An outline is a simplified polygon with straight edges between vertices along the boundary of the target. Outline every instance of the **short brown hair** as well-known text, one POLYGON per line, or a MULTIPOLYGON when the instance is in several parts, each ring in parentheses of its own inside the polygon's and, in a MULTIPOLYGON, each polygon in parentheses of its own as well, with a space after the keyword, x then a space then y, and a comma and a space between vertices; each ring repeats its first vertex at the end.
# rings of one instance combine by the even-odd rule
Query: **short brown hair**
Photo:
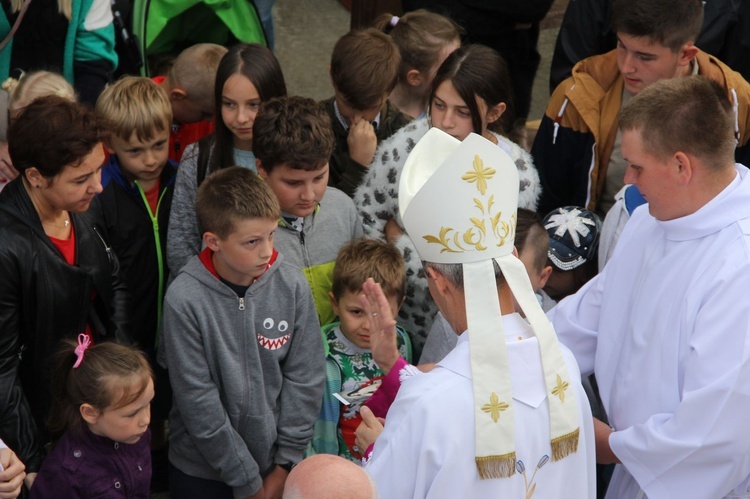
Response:
POLYGON ((99 411, 103 411, 109 407, 119 408, 129 404, 138 399, 147 388, 149 380, 153 380, 153 373, 148 360, 143 353, 131 347, 111 342, 103 342, 91 345, 84 351, 82 360, 78 367, 73 367, 78 358, 75 352, 78 342, 65 339, 55 357, 51 408, 47 421, 50 432, 56 439, 66 431, 81 432, 85 427, 79 409, 82 404, 90 404, 99 411))
POLYGON ((615 0, 612 5, 612 28, 615 33, 622 33, 635 37, 645 37, 664 46, 669 48, 676 54, 686 43, 695 41, 700 33, 703 21, 703 2, 699 0, 615 0))
POLYGON ((649 153, 661 159, 672 156, 676 152, 681 151, 703 159, 707 164, 721 167, 734 161, 735 140, 734 133, 734 113, 725 89, 715 81, 702 76, 688 76, 662 80, 648 86, 622 108, 619 124, 623 131, 638 130, 643 142, 649 153))
POLYGON ((233 166, 216 172, 207 177, 198 190, 196 198, 196 211, 199 225, 203 233, 210 232, 215 234, 221 239, 226 239, 235 229, 235 223, 240 220, 253 219, 276 220, 281 217, 281 210, 277 198, 268 186, 259 176, 249 169, 233 166))
POLYGON ((195 103, 209 107, 213 107, 214 89, 218 67, 221 60, 227 52, 227 48, 220 45, 209 43, 199 43, 185 49, 178 55, 170 69, 167 78, 170 87, 184 90, 188 98, 195 103))
POLYGON ((172 111, 168 96, 164 90, 152 80, 144 77, 124 76, 106 88, 99 97, 96 104, 96 111, 99 118, 110 123, 110 132, 123 140, 129 141, 134 131, 137 138, 141 142, 151 140, 159 132, 169 131, 172 123, 172 111))
POLYGON ((399 50, 391 37, 373 28, 351 31, 340 38, 334 46, 330 69, 333 86, 352 108, 362 110, 376 106, 392 91, 396 84, 400 59, 399 50))
POLYGON ((398 81, 405 83, 407 74, 410 70, 415 69, 424 74, 434 67, 446 45, 455 42, 460 44, 462 29, 448 18, 436 13, 423 9, 407 12, 399 18, 387 13, 378 17, 375 22, 376 28, 391 36, 398 48, 401 58, 398 76, 398 81))
POLYGON ((10 125, 8 133, 9 153, 14 166, 20 173, 31 167, 35 167, 47 179, 55 177, 68 165, 77 165, 107 136, 106 127, 91 108, 61 97, 53 95, 38 98, 30 103, 10 125))
POLYGON ((520 255, 528 247, 533 253, 533 264, 536 271, 541 272, 546 265, 549 248, 549 237, 547 232, 538 213, 531 210, 519 207, 517 211, 517 222, 515 240, 515 247, 520 255))
POLYGON ((368 277, 380 284, 386 297, 396 297, 399 304, 404 297, 406 281, 403 256, 400 251, 391 244, 378 240, 362 238, 351 242, 343 246, 338 253, 332 279, 332 293, 337 301, 345 292, 359 293, 368 277))
POLYGON ((295 96, 274 98, 262 103, 253 125, 253 153, 268 173, 276 166, 284 164, 290 168, 311 171, 323 168, 330 158, 335 141, 330 119, 322 105, 311 99, 295 96))

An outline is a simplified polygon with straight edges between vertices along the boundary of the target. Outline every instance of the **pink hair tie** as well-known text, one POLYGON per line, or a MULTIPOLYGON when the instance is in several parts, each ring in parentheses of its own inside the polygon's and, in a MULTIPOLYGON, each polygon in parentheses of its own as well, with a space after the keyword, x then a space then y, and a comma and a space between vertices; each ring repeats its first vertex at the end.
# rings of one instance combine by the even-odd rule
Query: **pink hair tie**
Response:
POLYGON ((77 359, 73 367, 74 369, 79 367, 84 357, 84 353, 92 343, 89 335, 82 333, 78 335, 78 345, 75 349, 74 352, 77 357, 77 359))
POLYGON ((400 18, 397 16, 393 16, 391 20, 390 21, 390 25, 392 28, 396 26, 399 21, 400 18))

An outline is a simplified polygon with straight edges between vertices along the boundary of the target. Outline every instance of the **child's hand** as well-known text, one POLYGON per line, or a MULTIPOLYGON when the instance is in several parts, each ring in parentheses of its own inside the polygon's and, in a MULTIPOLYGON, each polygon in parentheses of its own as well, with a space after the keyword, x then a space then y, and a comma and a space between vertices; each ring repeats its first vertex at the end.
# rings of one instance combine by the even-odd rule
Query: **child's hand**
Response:
POLYGON ((272 472, 263 480, 263 487, 262 489, 265 493, 265 499, 281 499, 284 488, 284 485, 289 472, 277 465, 272 472))
POLYGON ((401 236, 405 233, 393 218, 389 219, 385 226, 384 230, 387 241, 391 244, 396 244, 401 236))
POLYGON ((384 418, 377 418, 367 406, 362 406, 360 409, 360 414, 362 421, 355 431, 356 438, 355 443, 359 449, 361 454, 365 454, 370 445, 374 443, 383 430, 385 422, 384 418))
POLYGON ((19 496, 26 475, 24 471, 26 467, 15 454, 13 451, 7 448, 4 448, 0 450, 0 461, 3 471, 0 471, 0 498, 4 499, 9 498, 15 498, 19 496))
POLYGON ((359 164, 369 167, 373 160, 377 147, 377 139, 374 128, 371 123, 361 118, 358 122, 350 126, 347 141, 349 148, 350 157, 359 164))
POLYGON ((386 376, 393 366, 400 356, 397 345, 396 322, 387 299, 382 290, 380 284, 374 282, 373 278, 368 278, 363 285, 364 297, 361 297, 361 302, 369 320, 370 343, 373 359, 386 376))

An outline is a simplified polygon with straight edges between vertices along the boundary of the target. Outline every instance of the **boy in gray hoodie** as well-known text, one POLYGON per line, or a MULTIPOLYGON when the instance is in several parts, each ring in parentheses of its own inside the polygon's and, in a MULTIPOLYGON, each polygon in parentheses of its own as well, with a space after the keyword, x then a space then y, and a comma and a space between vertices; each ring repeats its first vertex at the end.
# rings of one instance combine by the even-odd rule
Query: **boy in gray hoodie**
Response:
POLYGON ((324 356, 320 328, 310 290, 304 276, 274 249, 274 237, 280 215, 279 202, 266 184, 250 170, 234 167, 215 173, 202 184, 197 194, 196 209, 206 249, 190 261, 181 271, 168 290, 164 307, 164 345, 174 395, 169 448, 171 494, 173 498, 280 497, 288 471, 303 457, 319 408, 325 380, 324 356))

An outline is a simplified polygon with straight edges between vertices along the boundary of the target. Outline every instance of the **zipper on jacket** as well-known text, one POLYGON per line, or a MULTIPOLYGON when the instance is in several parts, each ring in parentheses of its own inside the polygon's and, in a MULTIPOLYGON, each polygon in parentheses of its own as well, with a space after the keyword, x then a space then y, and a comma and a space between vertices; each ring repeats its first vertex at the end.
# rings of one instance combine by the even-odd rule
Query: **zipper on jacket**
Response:
POLYGON ((300 241, 302 245, 305 245, 305 235, 304 231, 300 231, 299 234, 300 241))
POLYGON ((105 248, 110 265, 114 263, 113 255, 111 247, 108 245, 106 241, 100 233, 96 225, 92 225, 92 228, 101 241, 105 248))
POLYGON ((157 308, 157 326, 155 338, 154 349, 158 348, 159 341, 162 325, 162 313, 164 285, 164 261, 160 241, 158 214, 160 210, 161 203, 167 191, 168 187, 163 189, 157 202, 156 213, 153 213, 149 204, 146 196, 139 182, 136 179, 135 184, 144 203, 147 212, 151 220, 157 257, 158 283, 157 308))
POLYGON ((239 297, 239 310, 243 311, 244 309, 245 311, 245 304, 244 299, 243 297, 239 297))

